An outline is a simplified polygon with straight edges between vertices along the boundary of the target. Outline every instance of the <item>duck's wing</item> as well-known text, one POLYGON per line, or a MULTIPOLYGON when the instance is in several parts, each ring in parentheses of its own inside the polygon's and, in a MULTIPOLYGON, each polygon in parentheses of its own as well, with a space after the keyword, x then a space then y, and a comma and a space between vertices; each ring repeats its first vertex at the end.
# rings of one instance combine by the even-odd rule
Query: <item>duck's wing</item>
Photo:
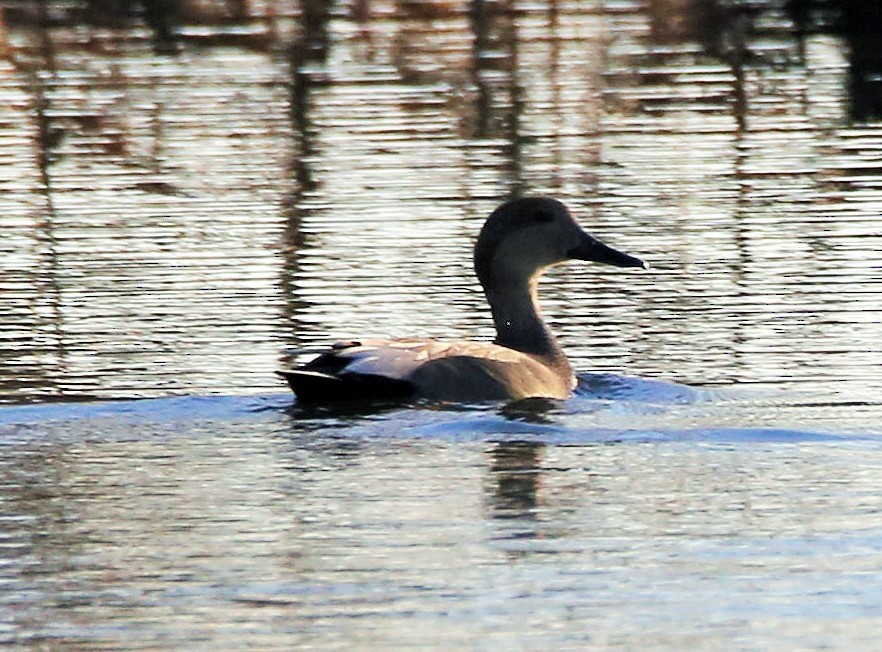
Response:
POLYGON ((431 360, 415 369, 409 380, 416 386, 418 395, 431 399, 462 402, 493 400, 515 400, 537 397, 564 399, 569 396, 573 388, 573 380, 570 370, 557 370, 532 356, 495 345, 488 345, 487 349, 473 350, 463 355, 456 354, 431 360))
POLYGON ((438 400, 469 401, 514 399, 538 396, 565 398, 572 389, 572 378, 551 368, 534 357, 492 343, 472 342, 444 342, 428 339, 372 340, 337 343, 301 368, 279 372, 288 382, 300 400, 309 401, 420 397, 438 400))
POLYGON ((388 340, 367 340, 356 342, 339 342, 325 348, 305 348, 292 351, 294 355, 319 354, 315 359, 297 368, 277 371, 287 382, 300 401, 307 402, 329 402, 364 399, 392 399, 405 398, 414 394, 415 386, 405 378, 403 361, 397 361, 394 350, 387 350, 388 340))

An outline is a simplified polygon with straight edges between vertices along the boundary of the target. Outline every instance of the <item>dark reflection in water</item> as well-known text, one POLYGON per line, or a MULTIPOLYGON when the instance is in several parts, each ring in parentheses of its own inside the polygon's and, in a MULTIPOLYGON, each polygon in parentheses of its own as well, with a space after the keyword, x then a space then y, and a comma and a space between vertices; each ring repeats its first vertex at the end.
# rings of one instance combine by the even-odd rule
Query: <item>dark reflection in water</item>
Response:
POLYGON ((491 504, 496 518, 505 518, 530 516, 537 506, 537 487, 540 470, 539 466, 541 457, 542 445, 528 442, 513 442, 498 445, 492 452, 493 463, 490 469, 495 484, 493 490, 491 504))
POLYGON ((833 2, 821 0, 788 0, 787 8, 801 40, 807 39, 810 34, 827 33, 840 34, 847 44, 849 71, 847 89, 850 99, 850 116, 859 121, 882 119, 882 6, 875 2, 864 2, 860 0, 846 0, 842 2, 833 2))
POLYGON ((657 2, 600 6, 547 2, 302 4, 246 9, 206 5, 202 15, 185 5, 167 27, 181 49, 175 56, 156 56, 135 15, 106 27, 72 28, 82 15, 61 6, 41 18, 22 6, 6 7, 8 61, 0 91, 7 110, 0 124, 3 286, 0 386, 6 401, 270 390, 287 346, 367 335, 491 336, 482 297, 469 268, 471 242, 483 218, 502 198, 524 192, 553 194, 567 200, 592 230, 653 263, 650 274, 624 275, 573 266, 555 272, 544 289, 546 310, 578 368, 705 383, 814 383, 838 392, 870 393, 878 386, 880 138, 874 116, 872 10, 862 3, 657 2), (209 34, 227 35, 228 47, 215 47, 209 34))

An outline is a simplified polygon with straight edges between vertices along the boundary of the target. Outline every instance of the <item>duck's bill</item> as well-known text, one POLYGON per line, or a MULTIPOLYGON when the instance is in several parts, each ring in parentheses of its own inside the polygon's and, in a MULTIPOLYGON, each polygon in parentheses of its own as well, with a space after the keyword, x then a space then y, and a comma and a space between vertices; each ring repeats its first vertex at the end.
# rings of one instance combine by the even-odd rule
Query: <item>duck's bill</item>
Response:
POLYGON ((617 250, 589 235, 585 234, 585 238, 581 244, 568 251, 569 257, 573 259, 589 261, 621 267, 631 267, 648 268, 647 264, 640 259, 617 250))

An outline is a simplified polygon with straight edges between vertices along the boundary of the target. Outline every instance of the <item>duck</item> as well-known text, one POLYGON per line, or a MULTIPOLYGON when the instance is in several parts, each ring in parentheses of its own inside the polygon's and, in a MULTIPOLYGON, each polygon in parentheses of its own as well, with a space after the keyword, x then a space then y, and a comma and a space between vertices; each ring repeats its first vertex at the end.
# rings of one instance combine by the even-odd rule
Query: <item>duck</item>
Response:
POLYGON ((318 355, 302 366, 276 371, 286 381, 300 403, 311 404, 358 400, 395 400, 418 399, 446 402, 518 401, 524 399, 567 399, 576 388, 576 375, 560 345, 543 318, 538 300, 539 279, 547 269, 569 260, 587 261, 624 268, 647 268, 645 261, 613 248, 582 229, 565 204, 551 197, 529 196, 505 201, 490 214, 477 237, 473 255, 474 269, 489 305, 496 332, 495 341, 444 341, 424 338, 364 339, 336 342, 329 346, 296 350, 292 353, 318 355))

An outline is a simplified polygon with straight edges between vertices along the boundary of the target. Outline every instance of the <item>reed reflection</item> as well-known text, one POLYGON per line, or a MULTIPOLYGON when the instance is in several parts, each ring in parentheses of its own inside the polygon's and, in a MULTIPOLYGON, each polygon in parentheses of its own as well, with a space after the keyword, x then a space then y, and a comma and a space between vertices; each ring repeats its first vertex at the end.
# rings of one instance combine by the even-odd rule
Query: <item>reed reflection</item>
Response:
POLYGON ((750 40, 755 19, 760 12, 757 8, 732 6, 719 0, 651 0, 648 11, 651 23, 651 39, 658 43, 696 42, 701 45, 705 53, 726 63, 731 69, 733 77, 732 89, 733 113, 739 129, 745 130, 748 112, 748 97, 745 85, 745 66, 750 58, 750 40))
MULTIPOLYGON (((285 222, 282 252, 284 261, 279 282, 285 300, 283 312, 290 345, 298 343, 308 328, 300 316, 309 304, 296 289, 301 275, 301 251, 308 243, 302 228, 306 212, 304 205, 306 197, 319 191, 321 184, 311 165, 320 153, 314 141, 315 128, 312 117, 315 88, 327 85, 327 73, 324 68, 330 53, 331 44, 329 35, 330 3, 319 0, 306 0, 303 5, 302 29, 298 37, 293 40, 288 49, 288 60, 290 79, 289 101, 291 122, 295 150, 290 158, 291 190, 284 199, 285 222)), ((288 365, 293 362, 289 354, 282 352, 280 365, 288 365)))
MULTIPOLYGON (((175 54, 181 49, 178 34, 178 29, 181 18, 183 0, 140 0, 140 6, 143 10, 143 19, 152 31, 154 51, 158 54, 175 54)), ((88 0, 86 14, 89 23, 94 26, 120 29, 133 22, 136 14, 136 3, 132 0, 88 0)))
POLYGON ((849 72, 848 78, 849 112, 852 119, 858 121, 868 121, 882 119, 882 5, 877 2, 861 0, 845 0, 841 2, 831 2, 827 0, 789 0, 786 5, 801 44, 813 34, 822 33, 841 35, 847 45, 849 72))
POLYGON ((475 90, 470 119, 466 123, 465 137, 476 140, 504 137, 502 152, 506 175, 504 182, 510 197, 522 195, 525 190, 521 125, 525 105, 524 92, 519 74, 521 38, 518 31, 518 18, 513 0, 471 0, 469 7, 470 24, 473 34, 472 60, 470 66, 470 81, 475 90))

